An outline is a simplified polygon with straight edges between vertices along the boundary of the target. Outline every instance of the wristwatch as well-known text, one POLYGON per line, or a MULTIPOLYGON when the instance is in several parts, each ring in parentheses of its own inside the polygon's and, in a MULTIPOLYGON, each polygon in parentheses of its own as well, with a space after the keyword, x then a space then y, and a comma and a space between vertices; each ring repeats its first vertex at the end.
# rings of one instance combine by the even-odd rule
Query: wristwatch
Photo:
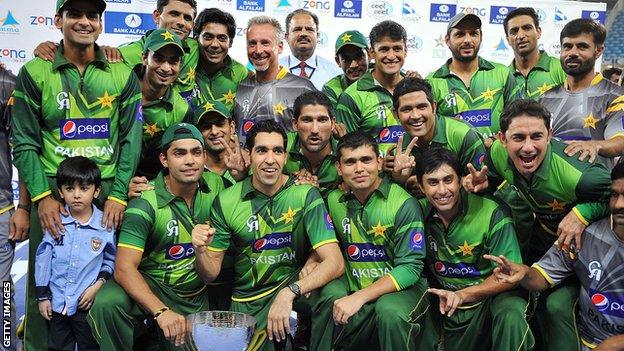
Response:
POLYGON ((301 290, 298 284, 297 283, 293 283, 289 285, 288 284, 288 288, 294 293, 297 298, 301 296, 301 290))

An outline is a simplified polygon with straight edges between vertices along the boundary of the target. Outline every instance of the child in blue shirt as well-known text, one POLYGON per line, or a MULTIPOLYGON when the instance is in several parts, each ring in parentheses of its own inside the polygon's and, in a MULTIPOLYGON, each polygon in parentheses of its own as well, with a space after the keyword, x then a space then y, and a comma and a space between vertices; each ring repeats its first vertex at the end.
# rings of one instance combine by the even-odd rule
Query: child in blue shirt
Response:
POLYGON ((101 180, 100 171, 96 164, 88 158, 78 156, 65 159, 59 166, 56 176, 56 182, 68 216, 61 215, 61 222, 65 229, 58 238, 53 238, 50 233, 46 232, 36 254, 35 273, 36 289, 40 314, 51 323, 47 350, 74 350, 76 342, 80 350, 100 350, 86 319, 86 315, 99 289, 113 274, 116 246, 113 232, 102 226, 102 211, 93 205, 93 200, 99 195, 101 180))

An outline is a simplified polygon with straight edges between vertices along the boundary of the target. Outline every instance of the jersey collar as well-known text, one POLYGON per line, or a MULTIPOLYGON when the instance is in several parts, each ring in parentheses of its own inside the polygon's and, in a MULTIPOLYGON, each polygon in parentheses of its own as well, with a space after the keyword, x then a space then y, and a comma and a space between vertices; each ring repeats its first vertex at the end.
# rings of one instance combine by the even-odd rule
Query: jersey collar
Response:
MULTIPOLYGON (((364 205, 368 204, 371 198, 373 198, 376 193, 380 194, 380 196, 387 200, 389 196, 390 189, 392 184, 390 180, 386 175, 380 174, 382 180, 378 188, 373 191, 370 196, 366 201, 364 205)), ((343 193, 339 199, 339 201, 344 203, 352 199, 357 200, 351 191, 347 192, 348 193, 343 193)))
MULTIPOLYGON (((463 218, 468 212, 468 205, 469 201, 468 196, 477 196, 479 195, 474 195, 467 192, 462 188, 460 190, 460 209, 457 215, 453 220, 449 226, 449 229, 452 223, 459 219, 463 218)), ((439 218, 436 208, 427 199, 425 209, 424 208, 425 220, 426 222, 433 218, 439 218)))
MULTIPOLYGON (((551 71, 550 70, 550 64, 551 58, 544 50, 540 50, 540 57, 535 67, 534 67, 530 70, 538 69, 547 72, 551 71)), ((514 58, 509 66, 514 75, 522 74, 517 70, 515 63, 515 59, 514 58)))
MULTIPOLYGON (((452 58, 449 58, 444 65, 441 66, 438 70, 433 73, 433 78, 445 78, 449 76, 454 75, 450 72, 450 68, 449 66, 452 61, 452 58)), ((495 68, 493 64, 479 56, 478 57, 478 67, 477 71, 484 70, 491 70, 495 68)))
MULTIPOLYGON (((258 196, 262 196, 267 197, 266 195, 256 190, 253 185, 252 180, 253 175, 250 175, 242 181, 242 185, 241 198, 244 200, 248 200, 254 197, 258 196)), ((274 197, 285 189, 289 187, 294 184, 294 178, 289 175, 287 180, 282 187, 271 197, 274 197)))
MULTIPOLYGON (((64 49, 63 40, 61 40, 60 44, 55 54, 55 58, 53 62, 52 69, 54 71, 59 69, 64 66, 69 65, 74 65, 68 61, 64 54, 64 49)), ((93 63, 101 68, 108 69, 108 62, 106 58, 104 53, 97 44, 94 44, 95 52, 95 59, 91 62, 89 64, 93 63)))
MULTIPOLYGON (((593 86, 599 84, 604 78, 602 74, 601 73, 597 73, 590 83, 590 86, 593 86)), ((569 87, 566 79, 563 84, 565 89, 569 91, 569 87)))
MULTIPOLYGON (((220 74, 229 78, 233 77, 233 62, 232 58, 228 55, 224 58, 224 67, 220 70, 216 72, 213 76, 214 77, 218 76, 220 74)), ((205 77, 209 77, 203 71, 198 69, 197 74, 205 77)), ((198 67, 199 69, 199 65, 198 63, 198 67)))
MULTIPOLYGON (((154 181, 155 185, 155 189, 157 200, 157 205, 159 209, 166 206, 171 202, 178 197, 174 195, 168 191, 165 183, 164 178, 166 170, 162 170, 158 175, 154 181)), ((198 181, 199 185, 199 191, 206 193, 210 192, 210 188, 202 176, 198 181)))
POLYGON ((64 225, 75 223, 83 227, 87 226, 97 230, 102 228, 101 221, 102 223, 102 211, 92 204, 92 215, 87 222, 83 224, 78 222, 75 218, 73 218, 69 209, 69 206, 66 205, 65 208, 69 215, 67 216, 61 216, 61 223, 64 225))

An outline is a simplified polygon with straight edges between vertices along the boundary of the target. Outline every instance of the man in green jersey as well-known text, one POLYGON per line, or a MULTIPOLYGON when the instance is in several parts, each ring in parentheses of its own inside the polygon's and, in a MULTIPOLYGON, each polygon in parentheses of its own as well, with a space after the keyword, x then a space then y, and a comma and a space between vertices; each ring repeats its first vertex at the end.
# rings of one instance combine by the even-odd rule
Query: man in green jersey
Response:
MULTIPOLYGON (((556 241, 564 251, 581 250, 580 236, 587 225, 607 214, 611 180, 608 169, 600 162, 579 161, 577 157, 565 155, 566 144, 553 138, 550 125, 551 115, 541 104, 529 99, 519 99, 507 106, 501 117, 499 140, 492 144, 486 162, 487 167, 478 172, 473 169, 464 179, 464 187, 469 191, 479 191, 487 187, 494 189, 504 181, 515 187, 534 213, 535 220, 524 262, 530 264, 540 258, 556 241), (573 240, 577 248, 570 247, 573 240)), ((574 302, 578 294, 578 286, 573 280, 559 287, 548 291, 541 296, 538 308, 546 313, 537 314, 536 322, 544 324, 543 335, 547 335, 548 350, 573 350, 578 349, 574 318, 574 302)))
POLYGON ((437 107, 437 113, 442 116, 452 117, 462 119, 478 129, 485 138, 493 138, 499 130, 499 118, 504 106, 516 98, 517 91, 515 81, 508 68, 500 64, 487 61, 478 55, 482 40, 481 19, 474 14, 458 13, 448 24, 445 42, 451 51, 452 57, 437 70, 428 75, 427 79, 432 86, 437 107))
POLYGON ((452 151, 457 156, 462 167, 461 175, 468 173, 466 166, 470 162, 479 169, 485 155, 485 147, 478 131, 465 122, 448 117, 436 115, 436 107, 431 87, 424 79, 407 77, 396 86, 393 95, 394 112, 407 134, 402 136, 397 144, 396 155, 387 155, 384 161, 384 170, 391 172, 393 180, 401 184, 406 184, 407 180, 413 174, 414 164, 420 162, 420 156, 422 152, 432 147, 442 147, 452 151))
POLYGON ((18 75, 12 114, 20 118, 14 118, 12 125, 13 160, 32 200, 30 224, 29 277, 26 302, 25 337, 26 348, 30 350, 46 350, 47 328, 44 320, 37 312, 33 274, 36 249, 45 230, 56 236, 64 230, 59 215, 66 212, 59 197, 53 178, 61 161, 69 156, 82 155, 94 160, 100 169, 103 178, 101 194, 95 204, 103 209, 103 223, 111 231, 120 224, 126 205, 127 185, 135 171, 139 156, 141 137, 142 115, 140 110, 141 96, 137 78, 129 68, 122 64, 109 64, 95 42, 102 30, 101 15, 105 8, 105 1, 59 0, 56 5, 55 26, 63 32, 63 40, 52 62, 36 58, 25 64, 18 75))
POLYGON ((387 20, 375 25, 371 30, 369 37, 371 45, 370 58, 375 60, 375 68, 371 71, 367 72, 356 82, 345 89, 339 98, 336 110, 336 116, 337 122, 345 124, 347 132, 358 130, 364 130, 374 137, 379 145, 380 154, 384 156, 389 148, 397 142, 399 137, 404 133, 403 129, 393 113, 392 100, 392 94, 396 86, 403 78, 401 72, 407 53, 406 47, 407 35, 404 27, 395 22, 387 20))
POLYGON ((192 112, 187 102, 178 94, 173 91, 173 85, 178 77, 182 58, 184 54, 182 43, 178 37, 169 30, 165 29, 154 30, 146 39, 142 65, 135 66, 135 72, 141 81, 143 120, 144 118, 142 151, 136 174, 141 180, 154 179, 161 168, 159 159, 161 139, 165 130, 172 125, 182 122, 192 122, 192 112))
POLYGON ((514 59, 509 66, 518 87, 524 97, 538 100, 540 96, 550 89, 560 85, 565 81, 566 76, 558 59, 548 55, 544 50, 539 50, 538 43, 542 33, 537 12, 531 7, 519 7, 508 13, 503 22, 504 29, 507 40, 514 52, 514 59))
POLYGON ((206 222, 214 198, 222 189, 222 183, 217 175, 202 176, 204 155, 202 134, 193 126, 186 123, 179 123, 168 128, 162 139, 160 162, 164 168, 154 182, 155 189, 142 192, 141 196, 130 202, 120 233, 115 266, 115 279, 108 282, 100 290, 88 315, 88 321, 102 350, 132 350, 135 333, 135 325, 146 319, 153 319, 159 327, 159 349, 173 349, 182 345, 186 339, 186 315, 208 309, 208 296, 205 285, 194 269, 195 255, 191 240, 191 234, 194 224, 206 222))
MULTIPOLYGON (((188 37, 193 29, 193 21, 197 11, 197 5, 195 0, 157 0, 156 8, 153 12, 153 18, 158 29, 168 29, 179 36, 183 43, 186 54, 183 58, 179 76, 175 86, 177 91, 188 101, 191 96, 195 82, 195 72, 199 57, 199 47, 196 41, 188 37)), ((113 47, 103 47, 107 57, 112 63, 122 60, 131 68, 142 63, 145 41, 151 32, 150 30, 138 40, 121 46, 117 49, 113 47)), ((35 49, 34 55, 51 62, 54 58, 57 44, 52 42, 44 42, 35 49)))
POLYGON ((295 132, 288 133, 288 159, 284 169, 284 173, 294 175, 298 182, 307 182, 319 188, 322 194, 326 194, 330 190, 336 186, 339 178, 335 166, 335 152, 336 140, 333 135, 336 125, 329 99, 322 93, 318 91, 311 91, 303 94, 296 98, 293 108, 294 112, 292 122, 295 132))
POLYGON ((355 350, 431 350, 436 339, 422 337, 424 315, 430 304, 426 295, 427 281, 421 277, 425 254, 425 239, 422 212, 417 200, 396 184, 380 175, 382 163, 377 144, 369 134, 363 131, 355 131, 342 137, 338 143, 336 167, 350 191, 346 193, 339 189, 333 190, 328 196, 329 215, 339 224, 336 229, 346 265, 346 276, 330 283, 323 289, 313 311, 312 335, 310 348, 314 350, 346 349, 355 350))
POLYGON ((222 102, 231 112, 234 107, 234 103, 239 83, 246 78, 250 73, 246 67, 237 61, 231 58, 228 54, 236 34, 236 22, 232 15, 217 8, 208 8, 200 12, 195 21, 194 36, 198 41, 200 48, 199 63, 197 67, 196 85, 192 102, 195 108, 200 108, 207 100, 214 100, 222 102))
POLYGON ((249 314, 257 318, 256 331, 249 346, 249 350, 273 350, 273 343, 266 340, 284 341, 289 331, 289 317, 294 303, 304 302, 300 297, 342 275, 344 267, 331 220, 318 190, 310 185, 295 185, 292 177, 281 173, 287 157, 286 145, 287 137, 282 127, 276 121, 264 120, 256 124, 248 134, 247 146, 251 153, 251 165, 252 175, 222 192, 214 202, 210 217, 212 225, 199 223, 193 231, 193 245, 197 254, 196 269, 204 281, 211 282, 220 272, 225 251, 230 248, 236 252, 234 271, 234 287, 231 310, 249 314), (299 280, 297 276, 310 254, 316 258, 312 272, 299 280))
POLYGON ((330 80, 323 86, 322 91, 330 100, 333 107, 336 109, 339 97, 345 89, 360 78, 367 72, 369 63, 368 56, 368 43, 366 37, 360 32, 356 30, 349 30, 339 35, 336 40, 335 47, 335 61, 344 73, 335 77, 330 80))
MULTIPOLYGON (((430 293, 437 295, 439 309, 431 308, 430 312, 441 322, 440 332, 445 350, 530 350, 534 343, 525 315, 528 303, 520 291, 509 291, 514 285, 497 282, 492 274, 495 267, 483 254, 506 255, 514 262, 522 262, 513 224, 507 207, 493 198, 479 196, 462 190, 460 183, 462 166, 455 153, 447 149, 438 147, 423 152, 416 166, 416 174, 420 185, 427 199, 424 211, 425 232, 427 236, 427 264, 439 289, 429 289, 430 293)), ((428 328, 436 329, 429 323, 428 328)))

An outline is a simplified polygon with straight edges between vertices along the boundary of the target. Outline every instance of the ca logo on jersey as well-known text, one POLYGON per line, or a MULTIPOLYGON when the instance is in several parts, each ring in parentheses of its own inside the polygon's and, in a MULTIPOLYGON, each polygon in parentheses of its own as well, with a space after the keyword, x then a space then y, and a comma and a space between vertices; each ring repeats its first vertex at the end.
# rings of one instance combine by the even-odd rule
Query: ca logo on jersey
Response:
POLYGON ((178 221, 174 219, 171 219, 167 224, 167 235, 168 237, 173 236, 178 236, 179 232, 178 221))
POLYGON ((387 117, 386 118, 386 113, 385 106, 383 105, 378 105, 376 109, 377 119, 384 119, 384 121, 387 117))
POLYGON ((428 235, 427 238, 428 243, 429 241, 429 245, 432 251, 437 252, 438 250, 437 242, 435 241, 431 235, 428 235))
POLYGON ((69 109, 70 109, 70 102, 68 93, 63 91, 58 93, 56 98, 58 105, 58 110, 69 109))
POLYGON ((445 101, 448 106, 456 106, 456 98, 454 93, 447 94, 444 98, 445 101))
POLYGON ((596 261, 591 261, 588 266, 589 272, 590 270, 589 278, 591 279, 595 279, 596 281, 600 281, 602 271, 600 262, 596 261))
POLYGON ((346 234, 351 234, 351 229, 350 218, 343 218, 342 223, 343 232, 346 234))
POLYGON ((257 215, 253 215, 249 217, 246 223, 248 227, 248 232, 257 231, 259 230, 259 224, 257 215))

